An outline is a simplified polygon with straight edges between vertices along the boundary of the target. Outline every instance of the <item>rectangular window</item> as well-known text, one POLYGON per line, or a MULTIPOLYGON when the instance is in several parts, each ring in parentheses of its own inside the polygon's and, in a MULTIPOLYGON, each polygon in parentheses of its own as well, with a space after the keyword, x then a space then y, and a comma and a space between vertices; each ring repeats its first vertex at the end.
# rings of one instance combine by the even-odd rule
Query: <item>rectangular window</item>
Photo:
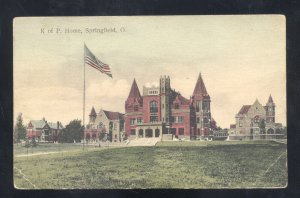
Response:
POLYGON ((137 118, 137 123, 142 123, 142 118, 140 117, 137 118))
POLYGON ((117 134, 115 134, 115 138, 117 138, 117 134))
POLYGON ((199 112, 201 108, 201 101, 196 101, 196 112, 199 112))
POLYGON ((134 111, 138 111, 138 105, 134 105, 134 111))
POLYGON ((130 125, 134 125, 135 123, 135 118, 131 118, 130 121, 130 125))
POLYGON ((179 109, 179 104, 177 103, 175 103, 175 109, 179 109))
POLYGON ((153 123, 158 122, 158 116, 150 116, 150 122, 153 123))
POLYGON ((179 128, 179 135, 184 135, 184 128, 179 128))
POLYGON ((136 130, 135 129, 131 129, 131 133, 129 134, 133 135, 136 135, 136 130))
POLYGON ((117 123, 114 123, 113 126, 114 126, 114 130, 118 129, 117 128, 117 123))
POLYGON ((176 122, 176 117, 175 116, 171 116, 170 119, 171 122, 176 122))
POLYGON ((182 116, 178 116, 178 123, 183 123, 184 121, 184 117, 182 116))
POLYGON ((197 123, 200 123, 200 117, 197 117, 197 123))

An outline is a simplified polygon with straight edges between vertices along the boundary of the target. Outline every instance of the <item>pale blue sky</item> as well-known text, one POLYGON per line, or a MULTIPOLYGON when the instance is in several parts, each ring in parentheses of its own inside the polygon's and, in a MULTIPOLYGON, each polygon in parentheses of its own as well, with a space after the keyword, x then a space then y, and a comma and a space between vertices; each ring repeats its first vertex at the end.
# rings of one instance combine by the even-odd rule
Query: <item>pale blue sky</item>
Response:
POLYGON ((83 81, 83 46, 84 42, 99 59, 110 65, 113 76, 113 80, 90 67, 86 66, 86 120, 92 106, 95 106, 97 112, 102 108, 107 110, 124 112, 124 103, 129 93, 130 86, 135 77, 141 93, 143 85, 151 83, 157 83, 161 75, 169 75, 171 79, 171 86, 181 92, 187 99, 192 94, 198 75, 201 71, 207 89, 212 99, 211 108, 213 116, 219 125, 225 128, 234 122, 234 117, 243 104, 253 104, 256 97, 264 106, 271 92, 276 106, 276 112, 277 122, 286 123, 286 100, 285 17, 280 15, 246 15, 242 16, 204 16, 126 17, 87 17, 15 18, 14 23, 14 117, 22 111, 25 123, 32 119, 40 119, 44 117, 51 122, 59 120, 66 124, 74 118, 82 119, 83 81), (106 28, 115 27, 119 33, 89 34, 61 34, 49 33, 41 34, 41 27, 48 31, 52 28, 76 28, 84 30, 86 28, 106 28), (119 32, 123 26, 126 32, 119 32))

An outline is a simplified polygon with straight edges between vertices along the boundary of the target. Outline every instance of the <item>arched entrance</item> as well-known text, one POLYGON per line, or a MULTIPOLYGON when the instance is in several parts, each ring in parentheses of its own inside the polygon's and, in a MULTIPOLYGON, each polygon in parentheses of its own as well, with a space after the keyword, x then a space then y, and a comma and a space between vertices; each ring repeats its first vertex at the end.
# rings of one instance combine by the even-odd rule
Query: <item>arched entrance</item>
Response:
POLYGON ((146 129, 145 133, 146 131, 145 137, 153 137, 153 130, 151 129, 146 129))
POLYGON ((138 135, 140 135, 138 136, 142 138, 143 136, 143 129, 139 129, 138 135))
POLYGON ((159 129, 155 129, 155 137, 159 137, 160 133, 160 130, 159 129))
POLYGON ((271 128, 267 130, 267 134, 274 134, 274 130, 271 128))

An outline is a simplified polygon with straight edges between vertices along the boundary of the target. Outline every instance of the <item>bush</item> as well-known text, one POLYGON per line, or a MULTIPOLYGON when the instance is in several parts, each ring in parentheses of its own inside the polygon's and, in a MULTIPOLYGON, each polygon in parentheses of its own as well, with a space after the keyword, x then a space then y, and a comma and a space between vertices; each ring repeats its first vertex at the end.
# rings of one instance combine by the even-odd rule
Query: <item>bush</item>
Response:
POLYGON ((26 148, 30 147, 30 144, 29 139, 26 139, 24 147, 26 147, 26 148))

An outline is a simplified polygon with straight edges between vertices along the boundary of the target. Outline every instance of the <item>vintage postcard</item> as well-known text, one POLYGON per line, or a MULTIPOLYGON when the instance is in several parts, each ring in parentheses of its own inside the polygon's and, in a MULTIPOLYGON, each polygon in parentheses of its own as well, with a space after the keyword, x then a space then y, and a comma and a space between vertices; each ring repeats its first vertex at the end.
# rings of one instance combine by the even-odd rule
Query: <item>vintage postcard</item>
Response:
POLYGON ((218 16, 112 16, 90 17, 18 17, 14 19, 13 29, 14 125, 14 186, 19 189, 155 189, 159 188, 192 189, 248 188, 283 188, 288 185, 286 111, 286 24, 284 15, 222 15, 218 16))

